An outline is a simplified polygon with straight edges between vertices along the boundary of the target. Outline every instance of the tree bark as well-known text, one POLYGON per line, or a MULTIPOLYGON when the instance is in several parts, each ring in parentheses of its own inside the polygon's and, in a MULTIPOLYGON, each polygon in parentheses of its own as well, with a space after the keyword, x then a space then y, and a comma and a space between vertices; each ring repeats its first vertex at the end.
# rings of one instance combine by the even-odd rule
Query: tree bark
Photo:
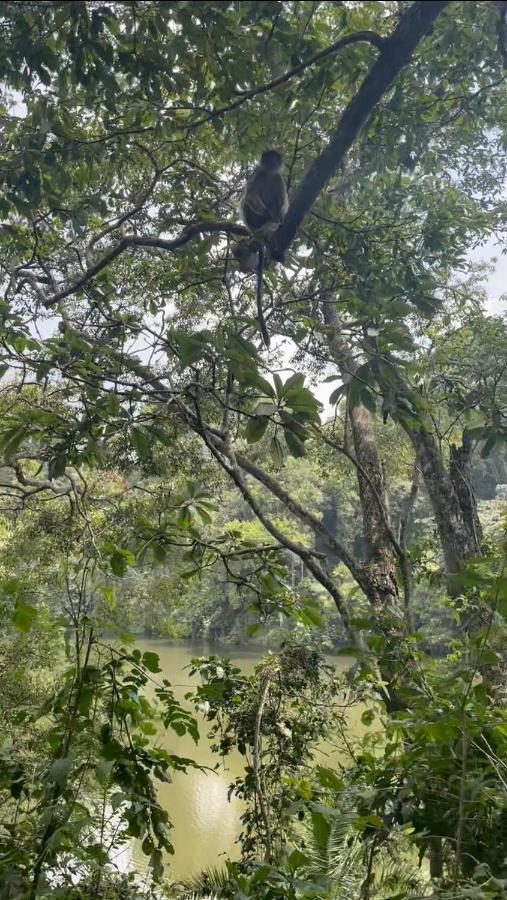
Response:
MULTIPOLYGON (((363 531, 367 547, 367 559, 364 570, 364 589, 375 612, 380 613, 388 609, 394 611, 400 609, 400 597, 396 574, 397 568, 394 548, 386 526, 388 515, 385 503, 385 489, 381 463, 378 455, 372 414, 363 404, 348 409, 347 413, 354 447, 355 457, 360 468, 356 469, 363 523, 363 531), (366 480, 360 469, 369 476, 366 480)), ((353 374, 357 367, 348 345, 341 336, 339 319, 335 307, 326 302, 323 306, 324 321, 328 328, 327 333, 328 347, 343 376, 353 374)))
POLYGON ((363 523, 363 531, 367 547, 368 556, 366 566, 369 578, 368 596, 375 610, 380 612, 387 607, 398 607, 400 598, 396 576, 396 559, 393 547, 385 526, 387 514, 387 507, 384 503, 385 515, 381 513, 378 497, 384 502, 385 490, 381 466, 377 451, 373 421, 370 411, 362 404, 349 409, 348 413, 350 420, 356 459, 362 468, 368 473, 370 481, 366 480, 358 469, 357 476, 363 523))
POLYGON ((464 511, 450 473, 446 469, 439 448, 427 422, 416 429, 406 421, 404 417, 400 417, 399 422, 412 442, 434 513, 447 572, 453 574, 460 571, 466 558, 475 555, 479 552, 479 539, 480 529, 473 525, 472 519, 464 511))
POLYGON ((476 500, 471 481, 471 460, 472 446, 468 431, 464 429, 461 446, 450 445, 450 466, 449 470, 451 481, 453 485, 469 532, 478 552, 482 539, 482 529, 478 515, 476 500))
MULTIPOLYGON (((461 468, 455 472, 454 479, 444 465, 442 454, 436 440, 432 423, 418 404, 417 394, 405 383, 397 365, 384 358, 390 365, 389 382, 384 379, 381 367, 376 365, 377 382, 387 395, 408 398, 417 409, 417 422, 395 403, 391 414, 408 436, 416 453, 416 457, 434 513, 447 572, 451 575, 461 570, 465 559, 478 553, 480 544, 480 527, 474 521, 475 502, 471 485, 466 471, 467 498, 461 498, 466 508, 462 507, 455 483, 460 481, 460 490, 465 494, 461 468)), ((466 452, 460 462, 460 466, 469 466, 466 452)), ((453 588, 451 580, 449 588, 452 594, 453 588)))

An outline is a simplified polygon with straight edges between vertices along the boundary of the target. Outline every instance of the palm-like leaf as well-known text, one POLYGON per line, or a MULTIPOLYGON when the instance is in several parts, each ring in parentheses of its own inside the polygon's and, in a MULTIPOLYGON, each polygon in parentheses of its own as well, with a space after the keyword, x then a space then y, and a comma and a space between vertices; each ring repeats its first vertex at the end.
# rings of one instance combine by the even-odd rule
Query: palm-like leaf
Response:
POLYGON ((229 884, 229 875, 226 869, 219 866, 212 866, 201 872, 187 881, 183 886, 183 890, 179 892, 178 896, 187 900, 218 900, 223 897, 229 884))
MULTIPOLYGON (((357 816, 352 813, 345 812, 331 820, 329 836, 325 844, 318 843, 309 828, 305 835, 305 852, 312 860, 312 877, 329 880, 331 887, 329 893, 330 900, 355 900, 363 895, 362 889, 367 873, 367 846, 353 826, 353 821, 357 816)), ((378 847, 371 872, 372 882, 372 895, 378 900, 388 900, 393 897, 402 896, 407 898, 424 896, 428 883, 421 872, 410 859, 408 842, 401 835, 390 838, 378 847)))

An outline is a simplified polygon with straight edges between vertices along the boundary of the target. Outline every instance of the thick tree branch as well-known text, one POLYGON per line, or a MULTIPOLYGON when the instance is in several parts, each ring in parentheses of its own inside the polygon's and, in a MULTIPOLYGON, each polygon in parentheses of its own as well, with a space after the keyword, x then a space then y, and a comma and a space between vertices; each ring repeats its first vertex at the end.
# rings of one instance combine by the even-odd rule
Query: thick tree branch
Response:
POLYGON ((319 583, 325 588, 333 599, 351 641, 356 645, 360 644, 358 636, 350 621, 350 617, 343 597, 332 577, 316 559, 314 553, 302 545, 293 541, 276 527, 272 521, 267 517, 249 490, 234 460, 231 460, 230 455, 218 449, 212 435, 207 430, 194 425, 194 430, 200 434, 212 454, 232 480, 255 515, 268 532, 283 546, 300 558, 319 583))
MULTIPOLYGON (((336 554, 348 569, 353 577, 361 588, 366 591, 367 583, 360 565, 344 545, 340 543, 318 518, 302 506, 280 485, 278 481, 242 454, 236 451, 234 455, 238 465, 245 472, 253 477, 267 488, 271 494, 281 500, 289 511, 310 528, 314 534, 320 535, 327 544, 336 554)), ((220 452, 228 455, 226 442, 224 438, 215 432, 208 432, 210 438, 220 452)))
MULTIPOLYGON (((355 452, 354 457, 350 453, 349 458, 357 463, 356 467, 365 538, 368 546, 368 560, 366 566, 368 572, 370 588, 368 595, 373 603, 383 605, 389 596, 393 605, 397 605, 398 599, 395 564, 392 549, 398 554, 404 582, 406 588, 403 564, 403 554, 399 554, 399 548, 391 528, 384 499, 384 482, 381 464, 378 454, 372 414, 362 405, 347 408, 347 420, 350 424, 355 452)), ((355 377, 357 363, 341 333, 341 323, 335 307, 329 304, 323 308, 324 320, 327 326, 326 338, 330 352, 342 374, 347 373, 355 377)))
POLYGON ((452 574, 460 571, 466 558, 477 554, 479 550, 476 531, 463 511, 454 483, 447 470, 435 437, 434 428, 426 410, 421 407, 418 401, 418 395, 405 381, 399 369, 387 353, 377 357, 374 339, 371 340, 370 349, 378 384, 385 395, 393 395, 397 398, 408 398, 417 410, 417 418, 407 414, 405 409, 396 402, 391 413, 410 440, 415 451, 417 460, 433 509, 440 537, 447 573, 452 574), (385 378, 379 363, 389 366, 389 379, 385 378))
MULTIPOLYGON (((383 50, 357 93, 345 110, 338 126, 329 143, 309 169, 290 207, 286 218, 274 239, 273 258, 280 260, 296 233, 297 229, 322 189, 336 172, 348 150, 376 104, 408 61, 413 51, 428 31, 447 0, 418 0, 403 17, 390 38, 384 39, 373 32, 360 32, 342 38, 330 47, 271 82, 254 89, 233 103, 209 115, 213 117, 235 108, 252 97, 270 90, 302 71, 308 66, 330 55, 348 44, 360 41, 368 41, 383 50)), ((127 235, 107 251, 73 283, 45 300, 45 306, 50 307, 77 292, 126 250, 133 247, 149 247, 172 251, 178 249, 200 234, 222 233, 243 236, 249 234, 244 227, 230 222, 198 222, 188 225, 178 237, 169 240, 154 236, 127 235)))
POLYGON ((507 68, 507 4, 506 0, 497 0, 496 5, 499 11, 499 18, 497 28, 498 49, 503 61, 504 68, 507 68))
POLYGON ((296 234, 298 228, 320 193, 338 169, 361 129, 378 102, 390 87, 396 77, 409 61, 415 49, 428 32, 440 12, 447 4, 447 0, 417 0, 402 17, 391 37, 383 41, 381 54, 373 65, 358 91, 345 109, 338 125, 328 144, 310 167, 291 203, 286 218, 273 238, 272 257, 280 261, 296 234))

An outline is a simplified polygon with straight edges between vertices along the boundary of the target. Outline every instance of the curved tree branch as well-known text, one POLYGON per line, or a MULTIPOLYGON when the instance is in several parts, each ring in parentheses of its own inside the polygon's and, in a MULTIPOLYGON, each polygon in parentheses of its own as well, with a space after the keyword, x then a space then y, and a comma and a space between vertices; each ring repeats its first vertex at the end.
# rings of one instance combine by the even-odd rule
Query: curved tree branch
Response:
POLYGON ((346 631, 354 645, 359 646, 361 641, 351 622, 345 600, 334 580, 326 569, 317 560, 313 552, 299 543, 293 541, 277 528, 274 524, 264 513, 262 509, 250 492, 234 459, 224 451, 218 449, 212 435, 205 429, 194 423, 194 430, 200 434, 212 454, 234 483, 247 503, 263 526, 280 544, 300 558, 315 578, 328 592, 333 599, 346 631))
POLYGON ((82 289, 85 285, 119 256, 128 249, 134 247, 141 247, 156 248, 169 251, 175 251, 199 235, 222 233, 248 237, 249 233, 245 227, 234 223, 224 221, 206 222, 201 221, 189 224, 177 238, 167 239, 155 236, 125 235, 119 242, 108 250, 72 284, 44 300, 46 307, 54 306, 60 301, 82 289))
POLYGON ((190 127, 197 127, 209 121, 235 109, 254 98, 268 92, 285 83, 295 76, 301 73, 314 64, 334 54, 343 48, 354 43, 365 42, 370 43, 381 51, 385 43, 385 39, 374 31, 366 30, 344 36, 328 47, 316 54, 306 61, 299 64, 271 81, 248 90, 242 91, 239 99, 212 111, 206 116, 191 124, 190 127))
POLYGON ((326 543, 330 549, 334 551, 347 568, 358 584, 365 590, 367 585, 359 563, 325 526, 320 519, 304 508, 273 478, 264 470, 249 460, 240 453, 236 453, 236 459, 242 469, 261 483, 275 496, 284 503, 287 509, 311 529, 314 534, 318 534, 326 543))

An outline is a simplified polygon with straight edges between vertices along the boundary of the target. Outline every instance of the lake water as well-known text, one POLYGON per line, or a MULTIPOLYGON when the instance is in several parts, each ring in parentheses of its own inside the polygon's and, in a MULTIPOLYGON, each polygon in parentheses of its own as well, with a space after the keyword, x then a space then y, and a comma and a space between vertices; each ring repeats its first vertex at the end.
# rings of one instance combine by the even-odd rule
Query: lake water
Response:
MULTIPOLYGON (((226 856, 233 859, 239 855, 236 841, 240 828, 241 803, 236 797, 227 798, 229 784, 243 772, 244 758, 237 752, 232 752, 216 772, 203 772, 191 769, 185 773, 175 773, 171 784, 158 783, 159 800, 168 812, 173 824, 171 839, 175 849, 174 857, 168 856, 167 878, 172 881, 187 878, 210 866, 220 865, 226 856)), ((213 653, 229 657, 247 674, 251 673, 263 652, 233 647, 220 649, 158 640, 137 640, 136 647, 143 652, 149 650, 158 653, 162 670, 158 678, 166 677, 173 687, 175 696, 189 709, 183 695, 200 683, 198 679, 190 677, 188 667, 192 658, 213 653)), ((178 737, 172 730, 161 733, 160 740, 163 747, 177 755, 190 757, 203 766, 214 768, 221 758, 211 752, 207 736, 210 724, 198 716, 201 740, 196 746, 190 736, 178 737)), ((136 845, 133 849, 134 867, 143 871, 146 867, 146 858, 136 845)), ((328 658, 339 671, 350 665, 350 659, 328 658)))

